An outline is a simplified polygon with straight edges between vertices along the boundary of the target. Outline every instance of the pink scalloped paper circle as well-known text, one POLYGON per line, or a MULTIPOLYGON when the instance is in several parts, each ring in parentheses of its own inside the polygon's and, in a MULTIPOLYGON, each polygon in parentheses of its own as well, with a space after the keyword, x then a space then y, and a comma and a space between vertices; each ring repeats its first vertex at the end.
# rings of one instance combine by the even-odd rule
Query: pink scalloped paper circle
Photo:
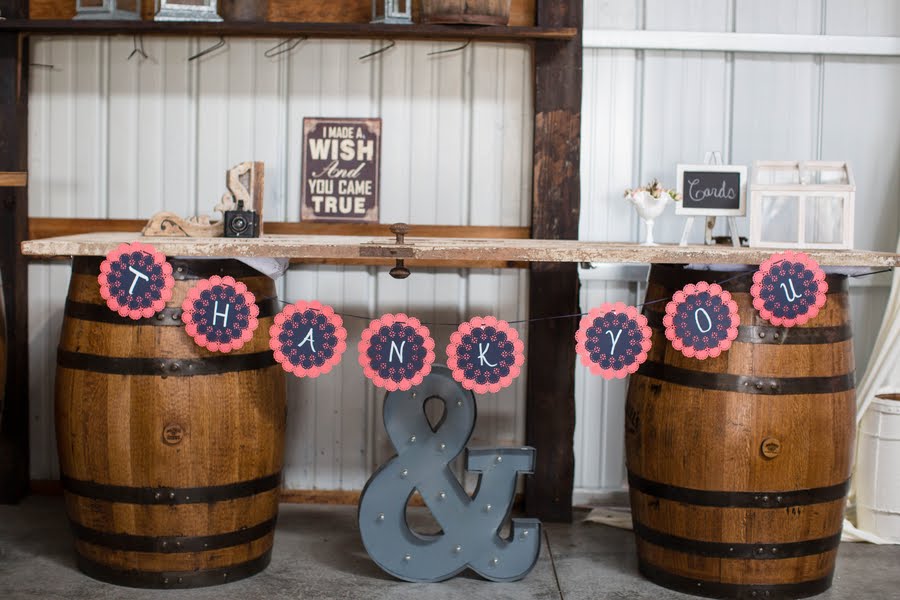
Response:
POLYGON ((759 270, 754 273, 750 292, 753 299, 753 306, 765 320, 777 326, 790 327, 804 324, 817 316, 827 299, 828 284, 825 280, 826 275, 817 262, 806 254, 801 252, 786 251, 774 254, 760 265, 759 270), (766 281, 776 268, 780 270, 784 262, 789 264, 789 275, 797 275, 799 280, 815 286, 810 299, 806 293, 806 289, 801 282, 801 293, 798 297, 805 304, 806 312, 800 312, 801 305, 795 304, 795 300, 788 300, 788 294, 793 296, 797 293, 792 281, 790 290, 786 286, 783 291, 785 303, 790 303, 797 313, 794 317, 776 315, 774 311, 782 306, 780 302, 776 302, 770 297, 766 297, 775 290, 771 282, 766 281))
MULTIPOLYGON (((136 320, 150 317, 162 310, 171 298, 175 282, 172 276, 172 266, 166 259, 165 255, 156 250, 152 245, 136 242, 122 244, 107 254, 105 260, 101 262, 98 280, 101 295, 110 309, 121 316, 136 320), (142 297, 124 290, 124 283, 118 281, 114 272, 123 266, 132 267, 136 264, 133 257, 134 253, 140 253, 144 261, 148 260, 160 268, 160 272, 152 277, 152 286, 142 297)), ((132 279, 133 284, 138 279, 132 279)))
POLYGON ((521 374, 521 367, 524 363, 524 345, 517 332, 509 323, 492 316, 475 317, 464 323, 451 335, 450 342, 446 349, 448 357, 448 366, 451 370, 453 378, 465 388, 480 394, 495 393, 508 386, 521 374), (491 363, 480 350, 489 348, 491 344, 497 344, 498 352, 492 352, 495 363, 491 363))
MULTIPOLYGON (((645 316, 639 313, 638 308, 620 303, 605 303, 591 310, 581 321, 579 328, 575 335, 576 345, 576 352, 580 357, 582 364, 589 368, 590 372, 607 380, 624 378, 629 374, 635 373, 647 359, 651 344, 652 331, 645 316), (599 349, 600 338, 605 332, 598 334, 596 321, 612 319, 617 316, 626 318, 626 322, 621 324, 619 333, 610 336, 620 336, 626 326, 629 332, 628 346, 619 356, 628 357, 633 355, 633 360, 627 364, 623 364, 627 358, 619 359, 599 349), (614 362, 623 362, 622 366, 615 366, 614 362)), ((619 337, 615 337, 617 345, 619 337)))
MULTIPOLYGON (((717 357, 731 347, 733 340, 737 337, 740 320, 737 303, 733 300, 730 293, 724 290, 717 283, 710 284, 706 281, 695 284, 689 284, 674 294, 672 299, 666 306, 663 322, 666 338, 671 341, 673 347, 687 357, 702 360, 717 357), (712 297, 717 297, 727 309, 727 315, 728 323, 721 324, 725 334, 716 345, 698 348, 692 345, 693 340, 687 340, 678 335, 675 317, 682 304, 696 302, 700 294, 708 293, 712 297)), ((711 327, 716 324, 710 321, 711 327)))
MULTIPOLYGON (((421 324, 419 320, 401 313, 392 314, 388 313, 370 322, 369 326, 362 332, 361 340, 358 344, 359 363, 363 368, 365 376, 377 386, 389 391, 408 390, 415 385, 419 385, 430 372, 435 358, 434 350, 435 344, 427 327, 421 324), (390 329, 395 325, 404 328, 403 340, 397 337, 392 340, 399 343, 415 341, 415 336, 421 337, 421 351, 409 349, 423 354, 420 367, 409 372, 398 373, 395 367, 389 365, 389 360, 384 364, 375 364, 369 354, 370 348, 377 352, 392 339, 382 334, 383 327, 390 329)), ((389 353, 388 360, 392 357, 389 353)))
MULTIPOLYGON (((254 332, 258 326, 259 309, 256 303, 254 294, 248 290, 244 283, 235 281, 232 277, 213 276, 208 279, 201 280, 189 290, 182 305, 182 320, 185 324, 185 329, 198 345, 211 351, 227 353, 241 348, 252 339, 254 332), (225 342, 215 335, 209 336, 206 330, 210 318, 215 318, 211 313, 216 306, 209 307, 209 300, 203 300, 202 293, 208 291, 212 292, 216 288, 220 288, 220 300, 225 300, 241 298, 248 311, 245 326, 225 328, 233 332, 225 342)), ((239 323, 232 313, 232 323, 239 323)))
POLYGON ((315 301, 308 302, 299 301, 285 307, 274 319, 274 324, 269 328, 270 344, 275 359, 285 371, 299 377, 316 378, 331 371, 340 361, 346 349, 347 332, 343 325, 342 318, 336 314, 331 306, 315 301), (318 350, 314 348, 315 341, 306 340, 306 334, 302 334, 300 340, 291 335, 294 330, 301 332, 305 330, 311 332, 313 327, 319 329, 320 346, 318 350), (324 318, 324 322, 297 324, 297 320, 307 320, 307 312, 324 318), (301 350, 308 343, 317 357, 306 360, 301 350), (288 333, 292 343, 288 345, 281 339, 284 333, 288 333), (330 324, 334 329, 332 333, 326 333, 322 327, 330 324), (323 348, 323 343, 327 343, 329 348, 323 348))

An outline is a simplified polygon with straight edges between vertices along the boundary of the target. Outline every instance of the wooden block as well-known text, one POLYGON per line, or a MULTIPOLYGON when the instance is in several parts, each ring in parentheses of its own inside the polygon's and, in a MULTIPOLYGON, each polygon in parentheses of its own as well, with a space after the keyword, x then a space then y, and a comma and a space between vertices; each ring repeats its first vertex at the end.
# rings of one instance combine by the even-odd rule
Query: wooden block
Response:
POLYGON ((27 187, 27 172, 0 172, 0 187, 27 187))

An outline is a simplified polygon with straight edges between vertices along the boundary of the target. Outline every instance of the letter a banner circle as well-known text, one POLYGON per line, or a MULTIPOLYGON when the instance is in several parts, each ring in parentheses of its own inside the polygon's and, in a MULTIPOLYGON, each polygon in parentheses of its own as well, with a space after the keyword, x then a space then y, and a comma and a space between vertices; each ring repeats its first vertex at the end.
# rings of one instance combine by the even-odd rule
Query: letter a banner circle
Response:
POLYGON ((452 377, 466 389, 481 394, 490 392, 495 393, 511 384, 513 380, 519 376, 524 360, 524 343, 519 339, 518 332, 507 323, 492 316, 476 317, 460 325, 456 332, 451 335, 450 343, 447 347, 448 366, 452 371, 452 377))
POLYGON ((333 308, 315 301, 309 303, 300 301, 286 307, 274 319, 274 323, 270 328, 270 347, 273 351, 275 360, 282 365, 284 370, 297 376, 314 378, 326 373, 339 363, 346 348, 347 331, 342 325, 342 318, 335 314, 333 308))
POLYGON ((685 356, 702 360, 710 357, 714 358, 730 348, 732 342, 737 336, 740 320, 737 306, 729 292, 725 291, 717 284, 700 282, 696 284, 689 284, 673 295, 673 299, 667 304, 663 321, 666 336, 672 343, 673 347, 685 356))
POLYGON ((760 269, 753 276, 753 285, 750 290, 753 301, 753 305, 764 319, 777 326, 790 327, 803 324, 817 315, 826 302, 827 285, 824 272, 819 266, 817 262, 804 253, 787 251, 775 254, 760 265, 760 269))
POLYGON ((148 244, 134 243, 120 245, 109 253, 101 264, 98 279, 101 297, 106 300, 107 306, 121 316, 136 320, 152 316, 164 308, 167 301, 171 299, 175 282, 172 276, 172 266, 166 260, 164 255, 148 244))
POLYGON ((430 372, 435 358, 434 350, 435 344, 427 327, 423 326, 418 319, 410 317, 402 313, 385 315, 372 321, 362 334, 362 338, 358 345, 360 363, 366 376, 377 386, 391 391, 408 390, 415 385, 419 385, 430 372))
POLYGON ((638 313, 637 308, 620 302, 614 304, 606 303, 597 308, 592 309, 587 316, 583 317, 576 335, 576 352, 581 358, 582 363, 589 368, 592 374, 601 376, 605 379, 623 378, 629 374, 637 371, 640 365, 646 361, 651 345, 651 332, 646 317, 638 313))
POLYGON ((183 312, 182 319, 186 326, 186 331, 198 345, 214 352, 229 352, 240 348, 251 339, 258 326, 259 309, 255 302, 255 298, 244 283, 235 281, 231 276, 224 277, 215 276, 198 282, 188 293, 182 305, 183 312))

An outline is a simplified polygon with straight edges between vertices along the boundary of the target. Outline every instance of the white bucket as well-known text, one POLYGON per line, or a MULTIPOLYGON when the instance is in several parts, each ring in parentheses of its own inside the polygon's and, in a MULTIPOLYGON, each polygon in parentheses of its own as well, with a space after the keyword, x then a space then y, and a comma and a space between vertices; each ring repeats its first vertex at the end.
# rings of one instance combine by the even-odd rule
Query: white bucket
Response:
POLYGON ((900 542, 900 393, 877 395, 868 408, 860 424, 855 486, 857 498, 856 506, 859 529, 871 532, 885 539, 900 542))

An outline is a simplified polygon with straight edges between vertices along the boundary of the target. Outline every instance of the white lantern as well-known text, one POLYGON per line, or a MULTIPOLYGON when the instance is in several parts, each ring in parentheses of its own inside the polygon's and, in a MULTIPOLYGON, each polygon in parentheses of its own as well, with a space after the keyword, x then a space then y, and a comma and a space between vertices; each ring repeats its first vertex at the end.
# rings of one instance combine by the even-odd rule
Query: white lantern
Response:
POLYGON ((405 24, 412 24, 412 0, 372 0, 372 23, 405 24))
POLYGON ((756 161, 754 165, 752 181, 750 187, 750 247, 841 249, 852 249, 853 243, 855 185, 851 169, 846 162, 808 161, 804 162, 780 161, 756 161))
POLYGON ((155 21, 204 21, 219 22, 223 20, 217 13, 217 0, 156 0, 156 8, 155 21))
POLYGON ((140 7, 139 0, 76 0, 76 14, 74 19, 105 19, 128 20, 140 20, 140 7))

